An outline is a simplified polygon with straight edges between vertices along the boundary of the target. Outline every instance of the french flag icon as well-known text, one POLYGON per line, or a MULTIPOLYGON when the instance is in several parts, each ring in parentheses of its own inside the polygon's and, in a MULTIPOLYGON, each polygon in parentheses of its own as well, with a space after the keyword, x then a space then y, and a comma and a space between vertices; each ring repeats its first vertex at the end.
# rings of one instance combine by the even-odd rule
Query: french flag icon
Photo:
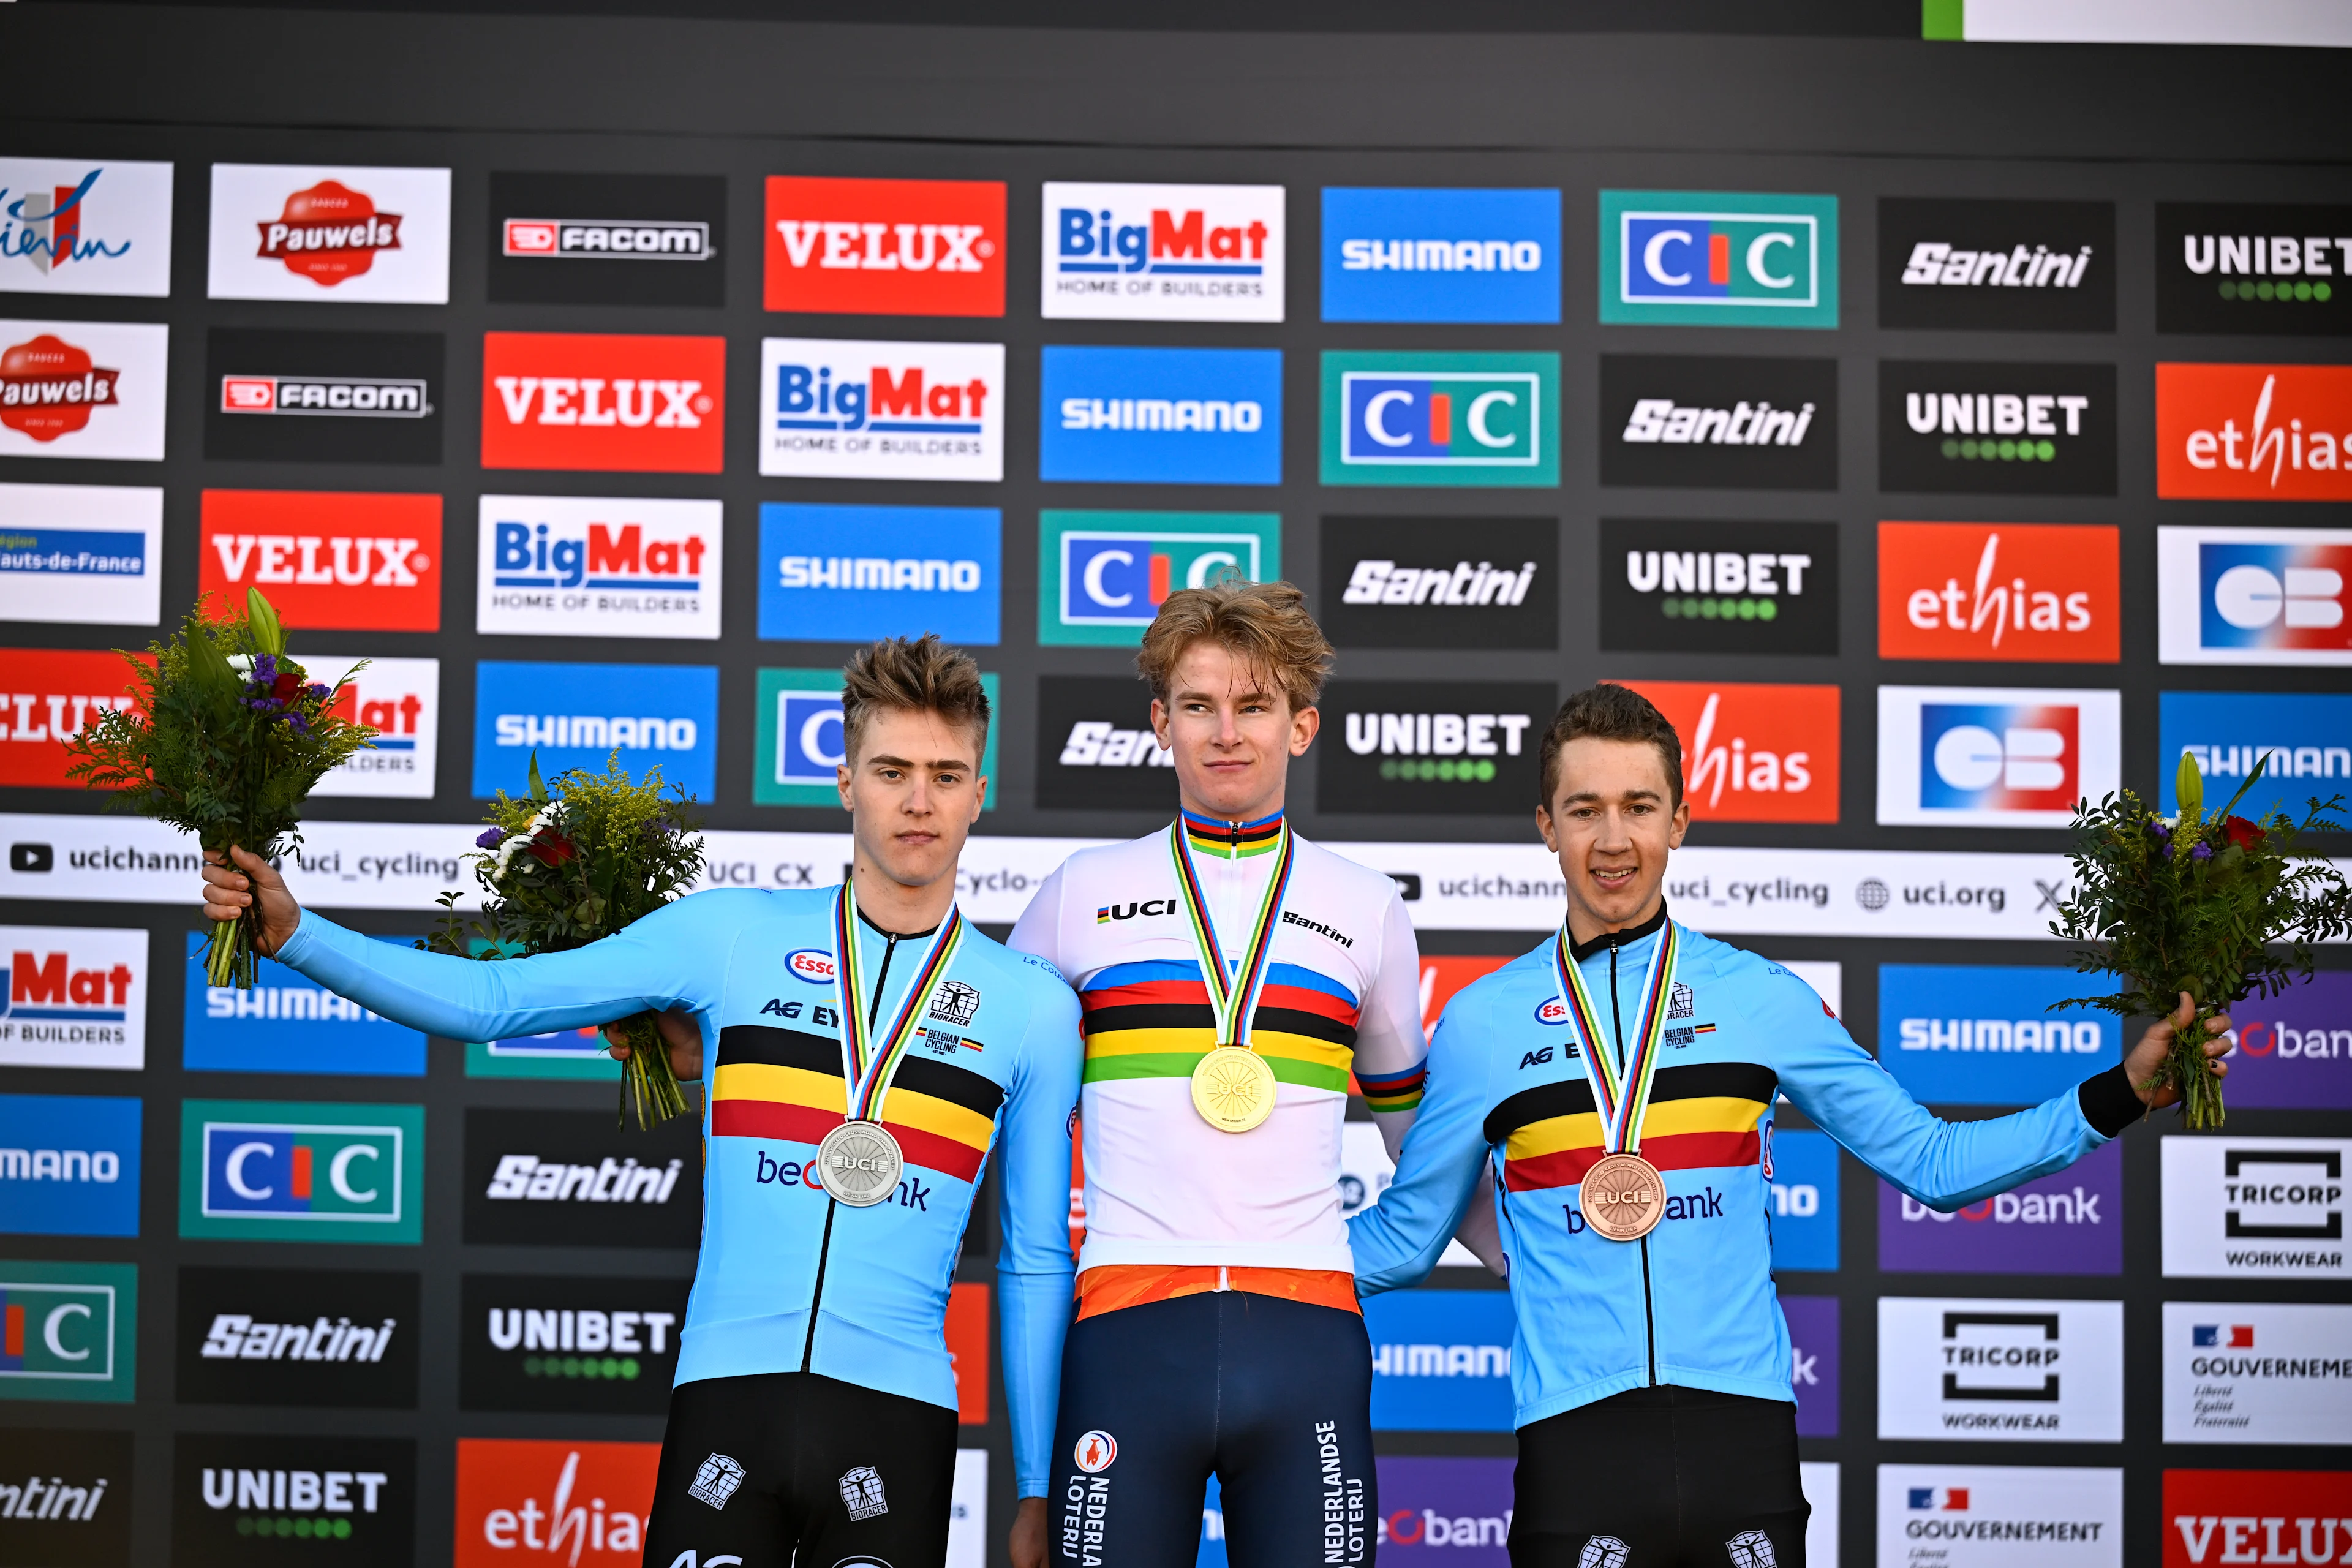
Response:
POLYGON ((2193 1346, 2200 1348, 2254 1348, 2252 1325, 2193 1325, 2193 1346))
POLYGON ((1907 1506, 1910 1510, 1966 1511, 1969 1506, 1969 1492, 1968 1488, 1908 1488, 1907 1492, 1907 1506))

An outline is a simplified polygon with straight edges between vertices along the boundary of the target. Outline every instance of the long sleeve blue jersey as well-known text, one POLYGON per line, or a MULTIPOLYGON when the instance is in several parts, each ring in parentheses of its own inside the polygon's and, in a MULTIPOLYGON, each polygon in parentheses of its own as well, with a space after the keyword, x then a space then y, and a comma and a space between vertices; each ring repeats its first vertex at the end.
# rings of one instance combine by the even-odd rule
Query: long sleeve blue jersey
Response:
MULTIPOLYGON (((831 954, 832 890, 780 892, 727 889, 695 893, 583 950, 491 963, 433 954, 367 939, 307 910, 278 961, 381 1015, 446 1038, 485 1040, 601 1024, 646 1009, 688 1011, 701 1029, 707 1066, 703 1240, 680 1349, 677 1381, 801 1370, 952 1408, 959 1403, 942 1322, 961 1239, 989 1159, 1003 1166, 999 1290, 1003 1365, 1020 1495, 1044 1495, 1073 1277, 1068 1226, 1070 1128, 1083 1065, 1077 1000, 1050 965, 1009 951, 967 925, 964 942, 879 1110, 908 1160, 898 1197, 864 1209, 834 1204, 814 1181, 815 1142, 843 1118, 845 1098, 831 954)), ((919 944, 861 929, 863 972, 877 977, 867 1007, 887 1027, 917 968, 919 944)))

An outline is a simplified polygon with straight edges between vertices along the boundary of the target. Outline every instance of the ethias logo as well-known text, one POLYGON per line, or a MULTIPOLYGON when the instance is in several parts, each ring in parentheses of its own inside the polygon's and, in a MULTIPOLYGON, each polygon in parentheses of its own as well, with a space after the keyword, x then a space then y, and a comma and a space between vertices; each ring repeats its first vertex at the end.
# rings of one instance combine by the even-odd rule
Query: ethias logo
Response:
POLYGON ((1885 522, 1878 524, 1879 652, 1882 658, 2114 663, 2119 657, 2119 531, 2112 526, 1885 522))
POLYGON ((1837 822, 1839 816, 1840 690, 1836 686, 1763 685, 1696 682, 1628 681, 1623 683, 1649 699, 1685 739, 1684 789, 1696 816, 1724 821, 1837 822))
POLYGON ((2158 363, 2157 367, 2157 494, 2166 499, 2335 501, 2352 500, 2352 366, 2158 363))
POLYGON ((1278 321, 1284 320, 1284 187, 1048 183, 1045 185, 1041 315, 1047 319, 1098 319, 1278 321))
POLYGON ((2338 665, 2352 663, 2352 625, 2347 625, 2345 587, 2352 574, 2352 531, 2332 530, 2164 527, 2158 530, 2160 659, 2166 664, 2338 665))
POLYGON ((1326 485, 1555 486, 1559 481, 1559 355, 1547 353, 1326 353, 1322 357, 1321 481, 1326 485))
POLYGON ((180 1234, 198 1237, 415 1244, 421 1237, 423 1109, 412 1106, 187 1100, 183 1105, 180 1234))
POLYGON ((2120 785, 2120 698, 2118 692, 1889 687, 1879 689, 1879 780, 1877 820, 1883 825, 2064 826, 2078 799, 2099 798, 2120 785))
POLYGON ((1838 324, 1837 259, 1837 199, 1832 196, 1604 190, 1600 193, 1601 243, 1600 319, 1605 323, 1835 328, 1838 324))

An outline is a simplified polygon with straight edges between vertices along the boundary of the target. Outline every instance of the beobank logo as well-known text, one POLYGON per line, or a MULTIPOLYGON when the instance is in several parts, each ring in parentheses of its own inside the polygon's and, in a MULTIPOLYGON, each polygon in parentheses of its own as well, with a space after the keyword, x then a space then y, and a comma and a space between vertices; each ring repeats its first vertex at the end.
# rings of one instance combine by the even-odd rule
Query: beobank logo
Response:
POLYGON ((721 337, 556 333, 490 332, 485 334, 482 405, 482 466, 487 468, 534 468, 603 471, 720 473, 723 467, 725 340, 721 337))
POLYGON ((132 670, 116 652, 11 649, 0 653, 0 785, 64 787, 74 782, 66 777, 69 761, 64 744, 105 710, 133 710, 132 670))
POLYGON ((765 182, 764 305, 771 311, 932 316, 1001 317, 1004 314, 1006 185, 996 182, 772 176, 765 182))
POLYGON ((2342 1471, 2167 1469, 2163 1476, 2163 1568, 2193 1568, 2197 1565, 2246 1563, 2336 1563, 2352 1552, 2352 1485, 2342 1471))
POLYGON ((2161 363, 2156 366, 2158 495, 2165 499, 2352 501, 2352 365, 2219 364, 2161 363))
POLYGON ((247 588, 260 587, 289 628, 435 631, 440 630, 442 500, 438 495, 278 491, 206 490, 202 494, 199 592, 242 605, 247 588))
POLYGON ((454 1568, 520 1568, 524 1564, 563 1564, 565 1568, 637 1568, 655 1489, 660 1448, 659 1444, 460 1438, 458 1442, 454 1568))
POLYGON ((1841 735, 1838 686, 1655 681, 1622 682, 1645 697, 1670 721, 1682 742, 1685 795, 1695 817, 1722 821, 1835 823, 1839 818, 1841 735))
POLYGON ((2119 531, 2113 526, 1881 522, 1878 526, 1879 651, 1881 658, 2050 662, 2116 662, 2120 657, 2119 531))

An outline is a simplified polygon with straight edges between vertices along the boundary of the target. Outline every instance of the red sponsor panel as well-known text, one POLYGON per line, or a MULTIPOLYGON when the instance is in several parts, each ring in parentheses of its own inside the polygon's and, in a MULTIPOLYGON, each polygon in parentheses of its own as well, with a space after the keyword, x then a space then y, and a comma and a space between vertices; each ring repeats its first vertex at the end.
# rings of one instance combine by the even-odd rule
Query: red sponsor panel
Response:
POLYGON ((1002 317, 1004 313, 1006 187, 1003 183, 772 176, 766 181, 764 305, 771 311, 931 316, 1002 317))
POLYGON ((64 743, 105 710, 132 710, 139 706, 134 697, 134 673, 121 654, 111 651, 0 649, 0 785, 64 787, 75 783, 65 775, 70 762, 64 743))
POLYGON ((2110 526, 1881 521, 1878 527, 1878 631, 1880 658, 1893 659, 2116 662, 2120 657, 2119 529, 2110 526))
POLYGON ((1420 997, 1422 1020, 1425 1036, 1433 1034, 1448 1002, 1454 994, 1476 980, 1509 963, 1514 955, 1441 956, 1423 955, 1420 962, 1420 997))
POLYGON ((986 1426, 990 1412, 991 1287, 985 1282, 960 1282, 952 1284, 944 1321, 944 1335, 956 1381, 960 1425, 986 1426))
POLYGON ((438 495, 287 491, 205 490, 202 496, 199 591, 219 595, 241 611, 247 589, 258 587, 291 628, 436 632, 440 628, 442 500, 438 495))
POLYGON ((2156 367, 2158 494, 2163 499, 2352 501, 2352 365, 2158 363, 2156 367))
POLYGON ((1695 818, 1722 821, 1835 823, 1839 818, 1841 735, 1840 689, 1837 686, 1627 680, 1621 683, 1646 696, 1675 728, 1683 747, 1685 793, 1695 818))
POLYGON ((454 1568, 496 1568, 508 1564, 560 1563, 583 1568, 638 1568, 644 1546, 646 1522, 654 1498, 660 1448, 657 1443, 558 1441, 460 1438, 457 1444, 454 1568))
POLYGON ((723 468, 725 341, 720 337, 561 333, 488 332, 484 337, 481 465, 487 468, 566 469, 590 471, 720 473, 723 468))
POLYGON ((2167 1469, 2163 1476, 2163 1568, 2200 1568, 2203 1565, 2242 1563, 2337 1563, 2352 1557, 2352 1471, 2167 1469))

